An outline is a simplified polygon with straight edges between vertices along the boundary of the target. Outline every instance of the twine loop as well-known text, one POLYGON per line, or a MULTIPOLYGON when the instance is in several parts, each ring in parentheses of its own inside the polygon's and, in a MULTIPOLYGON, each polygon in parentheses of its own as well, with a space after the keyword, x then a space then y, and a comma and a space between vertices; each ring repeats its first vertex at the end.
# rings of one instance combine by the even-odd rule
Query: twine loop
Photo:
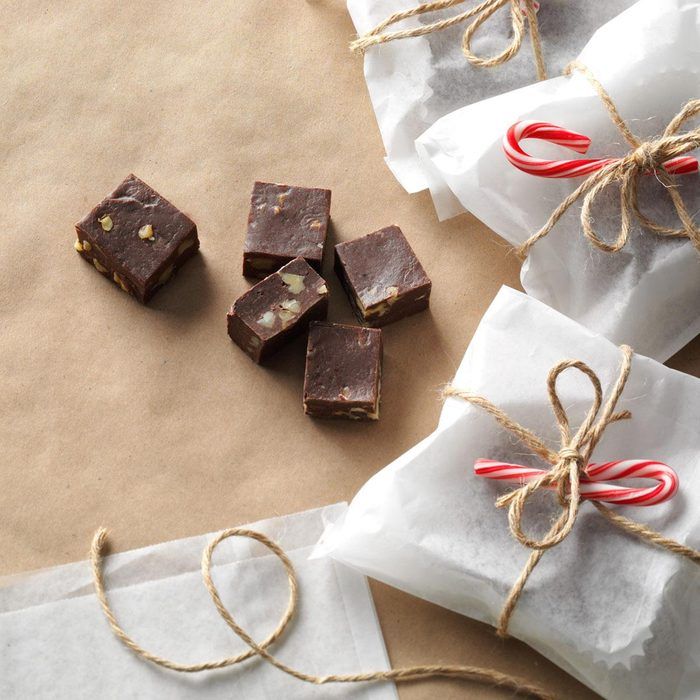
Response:
MULTIPOLYGON (((535 454, 551 465, 549 471, 496 499, 496 507, 508 507, 508 520, 510 532, 517 541, 532 551, 525 566, 508 594, 497 624, 497 635, 506 638, 510 620, 528 579, 545 551, 559 545, 573 530, 581 506, 580 479, 607 427, 615 422, 632 418, 628 410, 617 411, 617 406, 630 374, 633 351, 627 346, 621 346, 622 360, 618 375, 605 402, 599 377, 588 365, 579 360, 567 360, 559 363, 550 370, 547 380, 548 395, 560 436, 561 446, 558 451, 551 450, 541 438, 509 417, 506 413, 483 397, 449 386, 444 395, 460 398, 484 410, 535 454), (578 370, 590 381, 594 394, 591 405, 580 427, 572 434, 569 419, 557 391, 557 378, 568 369, 578 370), (556 489, 561 512, 545 535, 538 539, 524 534, 522 523, 525 506, 529 498, 535 493, 552 487, 556 489)), ((608 509, 600 503, 592 502, 599 512, 614 525, 650 544, 656 545, 700 564, 700 553, 608 509)))
MULTIPOLYGON (((256 656, 280 671, 300 681, 314 685, 392 682, 402 683, 439 678, 477 682, 541 700, 554 700, 553 696, 535 685, 492 669, 465 665, 431 664, 353 674, 338 674, 316 675, 304 672, 285 663, 268 651, 268 647, 282 635, 297 610, 299 594, 297 575, 290 559, 279 545, 262 533, 245 528, 232 528, 221 532, 208 543, 202 554, 201 571, 205 586, 219 615, 227 625, 247 646, 246 650, 236 655, 218 660, 192 664, 183 664, 155 654, 140 646, 120 625, 106 595, 103 568, 104 554, 107 543, 106 529, 101 528, 94 534, 90 554, 95 592, 111 630, 119 640, 137 656, 157 666, 183 673, 196 673, 236 665, 256 656), (215 549, 225 540, 237 537, 254 539, 267 548, 281 563, 286 573, 289 586, 289 597, 286 609, 274 631, 263 642, 257 642, 235 619, 222 600, 212 576, 212 560, 215 549)), ((261 582, 261 595, 265 595, 265 582, 261 582)))
POLYGON ((536 12, 538 5, 534 0, 484 0, 468 10, 443 20, 436 21, 417 27, 389 32, 384 31, 390 26, 406 19, 463 4, 466 0, 437 0, 432 2, 422 3, 412 8, 392 14, 369 31, 352 42, 350 46, 353 51, 363 52, 370 47, 395 40, 426 35, 471 20, 463 33, 461 46, 463 54, 472 65, 479 67, 492 67, 503 64, 512 59, 520 50, 525 33, 525 17, 530 27, 530 37, 537 76, 537 80, 546 80, 546 73, 536 12), (478 56, 472 49, 471 43, 476 31, 499 10, 509 4, 512 29, 512 40, 501 52, 489 57, 478 56))
POLYGON ((612 120, 632 148, 628 154, 591 174, 556 208, 542 228, 525 241, 517 251, 521 258, 527 257, 533 245, 549 234, 558 222, 574 203, 582 199, 580 218, 583 233, 593 246, 605 252, 618 252, 624 248, 630 237, 632 223, 635 219, 642 228, 664 237, 688 239, 700 253, 700 232, 677 189, 676 185, 664 168, 669 161, 700 147, 700 127, 678 134, 679 129, 689 120, 700 113, 700 99, 690 100, 669 123, 661 136, 642 142, 631 131, 619 113, 609 94, 586 66, 578 62, 572 62, 564 72, 568 75, 577 70, 584 74, 600 97, 612 120), (664 187, 671 200, 681 225, 675 228, 660 224, 648 218, 639 208, 638 188, 641 176, 653 173, 664 187), (592 209, 597 197, 611 185, 619 186, 621 219, 618 234, 613 242, 604 241, 595 231, 592 209))

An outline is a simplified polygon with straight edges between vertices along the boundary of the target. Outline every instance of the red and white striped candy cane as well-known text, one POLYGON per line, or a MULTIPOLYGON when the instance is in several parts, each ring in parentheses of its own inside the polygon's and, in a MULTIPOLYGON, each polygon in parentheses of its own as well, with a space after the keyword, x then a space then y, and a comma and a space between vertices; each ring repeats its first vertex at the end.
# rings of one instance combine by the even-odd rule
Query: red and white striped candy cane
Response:
MULTIPOLYGON (((643 506, 655 505, 673 497, 678 488, 679 480, 674 470, 666 464, 649 460, 621 460, 600 464, 590 463, 580 481, 581 498, 616 504, 643 506), (632 478, 644 478, 656 481, 656 485, 644 487, 634 487, 622 486, 609 482, 632 478)), ((524 484, 545 474, 545 470, 513 464, 484 459, 477 459, 474 469, 476 475, 492 479, 524 484)))
MULTIPOLYGON (((503 139, 503 148, 508 161, 523 172, 541 177, 554 178, 572 178, 590 174, 620 159, 617 158, 600 158, 549 160, 529 156, 522 148, 519 141, 526 139, 536 139, 563 146, 568 149, 583 154, 588 150, 591 140, 585 136, 545 122, 528 120, 517 122, 509 128, 503 139)), ((668 160, 662 165, 667 173, 678 175, 693 173, 698 171, 698 160, 689 156, 682 156, 668 160)))

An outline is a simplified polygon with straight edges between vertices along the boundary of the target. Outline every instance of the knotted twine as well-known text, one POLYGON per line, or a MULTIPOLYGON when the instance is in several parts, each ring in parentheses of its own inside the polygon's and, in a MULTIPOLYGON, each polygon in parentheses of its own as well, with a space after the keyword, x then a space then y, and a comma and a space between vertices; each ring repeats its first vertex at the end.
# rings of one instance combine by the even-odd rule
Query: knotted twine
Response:
POLYGON ((525 32, 524 14, 527 18, 530 29, 530 37, 538 80, 546 80, 546 72, 534 0, 484 0, 472 8, 454 16, 418 27, 390 32, 383 32, 386 28, 405 19, 463 4, 466 0, 437 0, 433 2, 422 3, 413 8, 395 13, 350 44, 352 50, 364 52, 368 47, 400 39, 425 35, 448 28, 475 18, 465 29, 462 39, 462 52, 471 64, 478 67, 493 67, 505 63, 513 58, 519 52, 525 32), (506 5, 510 5, 513 38, 510 44, 499 54, 486 58, 476 55, 471 48, 471 43, 474 33, 495 13, 506 5))
POLYGON ((636 219, 641 227, 661 236, 676 238, 687 238, 700 253, 700 232, 670 176, 663 169, 663 162, 700 148, 700 127, 681 134, 677 133, 681 126, 700 112, 700 99, 690 100, 670 122, 660 137, 643 142, 634 135, 620 114, 608 92, 584 64, 574 61, 566 67, 564 74, 569 75, 575 70, 580 71, 589 81, 601 99, 611 118, 633 150, 623 157, 588 176, 554 211, 541 229, 527 239, 517 250, 519 257, 526 258, 534 244, 549 234, 556 224, 574 203, 583 198, 580 217, 583 233, 592 245, 605 252, 618 252, 625 246, 629 238, 632 220, 636 219), (638 186, 641 176, 654 172, 670 197, 682 226, 678 228, 667 227, 655 222, 642 213, 639 207, 638 186), (592 207, 598 195, 612 184, 619 184, 621 218, 620 227, 616 240, 611 244, 601 239, 593 228, 592 207))
MULTIPOLYGON (((551 465, 551 469, 539 477, 498 498, 496 507, 508 507, 508 520, 510 532, 517 541, 532 551, 525 566, 510 590, 499 617, 496 631, 499 636, 506 637, 511 617, 530 575, 546 551, 561 543, 571 532, 576 522, 581 503, 580 478, 604 432, 611 423, 632 418, 628 410, 616 412, 616 408, 629 376, 633 352, 628 346, 621 346, 622 360, 618 376, 604 405, 600 379, 588 365, 579 360, 567 360, 559 363, 550 370, 547 380, 548 396, 561 439, 561 447, 556 453, 548 447, 542 439, 512 419, 502 410, 483 397, 452 387, 446 389, 444 395, 460 398, 484 410, 533 452, 551 465), (573 436, 568 416, 558 395, 556 385, 558 377, 568 369, 576 369, 589 379, 594 391, 593 402, 583 422, 573 436), (538 491, 554 487, 562 511, 543 538, 535 539, 524 533, 522 523, 524 509, 529 498, 538 491)), ((696 564, 700 564, 700 552, 679 543, 643 525, 618 514, 597 502, 591 501, 603 517, 621 529, 647 542, 689 559, 696 564)))
POLYGON ((301 681, 316 685, 324 685, 332 683, 373 683, 391 681, 399 683, 437 678, 445 678, 474 681, 542 700, 555 700, 553 696, 536 686, 495 670, 465 665, 425 665, 356 674, 338 674, 319 676, 305 673, 287 665, 268 652, 267 648, 280 637, 295 614, 298 602, 299 589, 295 570, 290 560, 282 548, 262 533, 244 528, 231 528, 220 533, 208 544, 203 553, 201 567, 204 582, 218 613, 239 638, 245 642, 249 649, 237 655, 213 661, 189 665, 176 662, 149 652, 132 639, 121 627, 106 597, 103 569, 103 561, 107 538, 107 531, 101 527, 93 538, 90 555, 96 595, 113 633, 128 648, 138 656, 151 663, 177 672, 194 673, 233 666, 253 657, 257 656, 281 671, 301 681), (211 561, 214 550, 222 541, 232 537, 243 537, 256 540, 269 549, 282 562, 288 578, 290 594, 286 610, 274 631, 262 643, 257 643, 235 620, 222 601, 211 575, 211 561))

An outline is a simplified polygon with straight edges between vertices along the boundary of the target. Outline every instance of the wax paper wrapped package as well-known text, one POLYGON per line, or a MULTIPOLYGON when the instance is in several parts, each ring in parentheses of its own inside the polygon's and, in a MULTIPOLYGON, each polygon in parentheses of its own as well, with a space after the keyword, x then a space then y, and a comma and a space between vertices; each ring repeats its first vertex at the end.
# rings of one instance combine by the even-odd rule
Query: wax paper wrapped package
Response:
MULTIPOLYGON (((474 474, 475 461, 481 457, 535 467, 540 463, 481 407, 453 398, 447 400, 436 431, 374 476, 355 496, 345 516, 326 530, 318 550, 396 587, 492 625, 530 553, 510 535, 507 513, 493 504, 510 487, 474 474)), ((610 524, 590 503, 583 503, 572 531, 558 546, 546 551, 528 581, 510 619, 509 633, 523 640, 608 699, 696 699, 700 679, 700 568, 686 558, 648 544, 610 524)), ((484 397, 557 450, 560 438, 547 395, 546 380, 551 367, 565 359, 582 360, 597 374, 607 397, 620 372, 621 350, 612 343, 525 294, 503 287, 481 321, 452 384, 484 397)), ((636 354, 616 411, 631 410, 632 417, 609 424, 592 457, 597 464, 620 459, 658 460, 672 467, 680 480, 679 490, 672 499, 654 506, 610 506, 616 511, 696 550, 700 544, 700 468, 698 417, 700 410, 700 381, 636 354)), ((571 371, 560 375, 556 390, 575 431, 593 402, 591 384, 581 372, 571 371)), ((548 493, 527 503, 524 526, 529 535, 549 527, 557 499, 548 493)))
MULTIPOLYGON (((433 196, 441 219, 467 209, 514 246, 519 246, 544 226, 552 213, 586 178, 544 178, 519 170, 507 160, 502 143, 509 128, 524 119, 549 123, 589 137, 592 142, 586 157, 620 157, 632 151, 588 76, 577 68, 569 77, 558 77, 456 111, 435 123, 416 143, 431 171, 433 196)), ((639 352, 663 362, 700 332, 700 246, 687 238, 665 238, 642 226, 633 212, 628 243, 618 252, 603 251, 582 234, 581 198, 570 207, 549 233, 531 246, 520 275, 525 291, 616 342, 630 344, 639 352)), ((642 0, 598 30, 580 54, 578 64, 602 85, 637 139, 646 143, 661 134, 675 115, 691 100, 700 96, 700 3, 696 0, 642 0)), ((639 211, 653 221, 671 228, 682 226, 665 185, 647 171, 637 177, 639 211)), ((592 210, 594 232, 606 243, 615 242, 621 223, 620 190, 613 182, 596 197, 592 210)), ((691 216, 700 209, 700 190, 697 173, 673 177, 673 183, 691 216)), ((575 158, 576 154, 559 146, 530 139, 520 145, 530 155, 555 160, 575 158)), ((696 116, 680 127, 679 136, 699 126, 696 116)))
MULTIPOLYGON (((147 664, 119 642, 109 627, 94 594, 90 566, 85 562, 0 579, 0 698, 96 698, 100 697, 181 698, 319 698, 319 690, 254 659, 238 666, 201 673, 177 673, 147 664)), ((339 505, 267 520, 250 526, 276 540, 291 558, 299 579, 301 596, 310 601, 299 608, 299 616, 274 645, 274 653, 301 669, 357 672, 364 669, 388 669, 388 661, 365 577, 332 560, 308 561, 309 552, 328 520, 341 516, 347 506, 339 505)), ((202 551, 213 536, 198 536, 113 555, 104 561, 110 602, 124 627, 141 645, 184 664, 229 657, 247 648, 219 618, 203 583, 200 568, 202 551)), ((257 640, 262 640, 277 627, 289 597, 287 577, 277 557, 253 540, 238 538, 227 541, 215 555, 213 572, 226 605, 257 640)), ((394 684, 386 684, 348 688, 324 686, 323 697, 362 698, 368 700, 396 700, 394 684)))
MULTIPOLYGON (((492 67, 479 67, 468 62, 461 50, 462 35, 469 24, 480 18, 480 14, 447 29, 422 36, 394 41, 367 48, 365 56, 365 77, 387 154, 386 161, 399 182, 411 193, 427 188, 426 175, 414 149, 414 140, 439 118, 463 106, 527 85, 536 80, 537 75, 529 33, 527 28, 519 51, 508 61, 492 67)), ((541 0, 537 16, 544 64, 548 75, 557 75, 578 52, 597 28, 632 4, 632 0, 590 0, 586 3, 567 0, 541 0)), ((505 3, 475 31, 471 46, 473 53, 479 57, 490 57, 503 51, 514 40, 510 3, 505 3)), ((363 35, 391 15, 418 6, 418 0, 348 0, 348 8, 359 35, 363 35)), ((409 18, 386 30, 419 28, 476 8, 480 3, 476 0, 466 0, 448 9, 409 18)))

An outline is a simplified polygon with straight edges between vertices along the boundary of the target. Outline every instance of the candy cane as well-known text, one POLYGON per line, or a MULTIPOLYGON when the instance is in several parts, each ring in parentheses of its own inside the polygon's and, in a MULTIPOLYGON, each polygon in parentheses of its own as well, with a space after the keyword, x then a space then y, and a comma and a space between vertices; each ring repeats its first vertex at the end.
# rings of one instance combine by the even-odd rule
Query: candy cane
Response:
MULTIPOLYGON (((673 497, 678 488, 679 482, 677 475, 671 467, 659 462, 648 460, 622 460, 600 464, 590 463, 580 481, 581 498, 616 504, 644 506, 655 505, 673 497), (620 486, 609 482, 631 478, 640 478, 651 479, 657 482, 655 486, 639 487, 620 486)), ((544 475, 546 471, 535 468, 483 459, 477 459, 474 469, 476 475, 492 479, 511 482, 526 483, 544 475)))
MULTIPOLYGON (((589 174, 619 160, 618 158, 601 158, 550 160, 533 157, 526 153, 520 145, 520 141, 527 138, 536 139, 559 145, 579 153, 586 153, 592 141, 588 137, 545 122, 527 120, 517 122, 509 128, 503 139, 503 147, 507 160, 517 168, 529 174, 549 178, 571 178, 589 174)), ((666 173, 680 175, 698 171, 698 160, 689 156, 680 156, 666 161, 663 166, 666 173)))

